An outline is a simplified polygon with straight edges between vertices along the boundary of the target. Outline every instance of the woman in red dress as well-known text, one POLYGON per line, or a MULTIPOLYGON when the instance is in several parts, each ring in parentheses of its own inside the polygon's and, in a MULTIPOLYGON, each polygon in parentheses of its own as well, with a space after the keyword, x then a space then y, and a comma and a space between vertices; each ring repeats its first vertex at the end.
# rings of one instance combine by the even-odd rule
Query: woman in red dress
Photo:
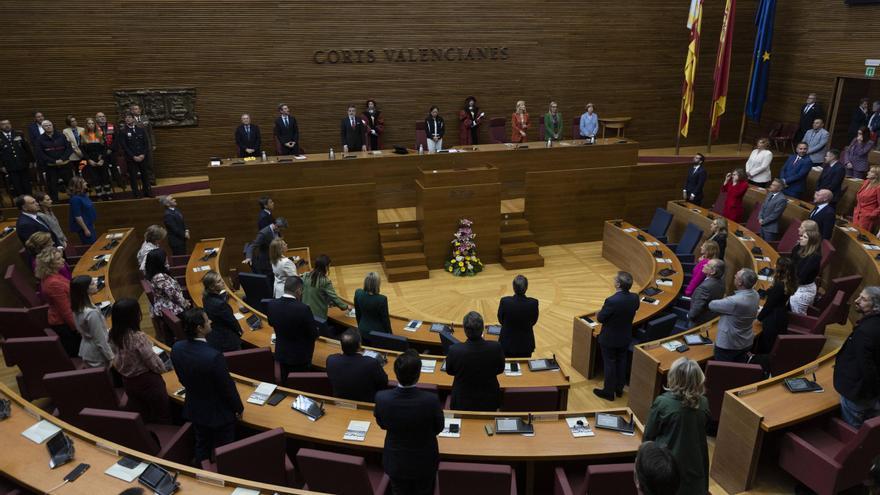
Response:
POLYGON ((744 170, 740 169, 736 169, 732 173, 728 173, 721 188, 721 192, 726 193, 725 203, 724 204, 723 215, 730 220, 736 222, 740 222, 743 214, 743 198, 749 186, 747 181, 747 177, 744 170))
POLYGON ((529 116, 526 110, 526 106, 524 101, 521 100, 516 102, 516 109, 512 116, 512 131, 511 142, 516 143, 527 142, 526 133, 529 127, 529 116))
POLYGON ((857 203, 854 212, 853 219, 853 223, 873 233, 880 227, 880 194, 880 166, 872 166, 867 173, 867 177, 863 182, 857 194, 857 203))

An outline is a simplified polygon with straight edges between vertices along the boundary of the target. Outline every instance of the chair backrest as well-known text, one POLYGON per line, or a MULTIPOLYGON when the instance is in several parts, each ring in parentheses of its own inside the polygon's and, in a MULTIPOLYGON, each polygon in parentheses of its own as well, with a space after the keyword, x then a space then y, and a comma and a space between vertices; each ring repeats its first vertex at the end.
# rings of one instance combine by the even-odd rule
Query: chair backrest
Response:
POLYGON ((776 376, 787 372, 804 365, 816 359, 822 350, 827 338, 823 335, 792 335, 778 335, 769 355, 769 368, 772 375, 776 376))
POLYGON ((491 118, 489 124, 489 129, 490 139, 492 143, 503 143, 508 142, 506 132, 506 118, 491 118))
POLYGON ((644 342, 648 342, 668 337, 674 329, 678 316, 676 313, 671 313, 651 320, 645 324, 645 331, 644 342))
POLYGON ((270 383, 276 383, 275 364, 274 358, 270 348, 265 347, 244 350, 225 352, 224 354, 229 372, 237 374, 265 382, 270 383))
POLYGON ((440 339, 444 355, 448 353, 449 349, 452 345, 460 343, 461 341, 451 333, 447 332, 439 332, 440 339))
POLYGON ((823 239, 821 245, 821 251, 820 272, 825 269, 828 263, 833 257, 834 253, 837 252, 835 248, 829 240, 823 239))
POLYGON ((543 386, 539 387, 525 387, 505 388, 502 397, 501 411, 517 412, 540 411, 555 411, 559 410, 559 391, 557 387, 549 386, 543 386))
POLYGON ((43 305, 27 308, 18 308, 0 307, 0 337, 6 339, 32 337, 41 337, 46 336, 45 329, 49 327, 48 322, 48 305, 43 305))
POLYGON ((326 372, 290 372, 286 378, 286 383, 287 387, 300 391, 332 397, 332 385, 326 372))
POLYGON ((39 296, 34 289, 34 284, 27 279, 34 279, 30 274, 26 275, 16 268, 15 264, 10 264, 6 270, 4 278, 7 284, 26 307, 32 307, 44 304, 39 296))
POLYGON ((151 305, 155 303, 155 296, 152 287, 151 283, 145 279, 141 279, 140 281, 142 288, 148 299, 151 305))
POLYGON ((581 139, 580 132, 580 116, 572 118, 571 131, 572 139, 581 139))
POLYGON ((440 462, 437 475, 438 485, 438 491, 440 495, 458 495, 462 493, 463 487, 467 487, 467 491, 471 493, 478 493, 482 495, 511 495, 511 486, 515 479, 513 469, 508 465, 485 464, 477 463, 440 462))
POLYGON ((583 492, 576 495, 637 495, 637 491, 634 480, 634 463, 623 463, 621 464, 613 464, 591 465, 587 467, 583 492))
POLYGON ((544 122, 544 116, 540 115, 536 121, 532 125, 536 126, 538 130, 539 141, 544 141, 547 139, 546 136, 544 122))
POLYGON ((761 206, 761 202, 755 202, 752 210, 745 225, 747 229, 751 230, 754 234, 760 232, 760 226, 759 217, 761 206))
POLYGON ((656 208, 655 212, 649 225, 646 232, 657 238, 665 237, 673 219, 673 215, 664 209, 662 208, 656 208))
POLYGON ((831 321, 840 324, 845 324, 848 317, 851 298, 862 282, 863 278, 861 275, 852 275, 845 277, 840 277, 832 279, 828 288, 821 297, 817 298, 813 305, 818 314, 823 312, 826 307, 830 305, 837 291, 841 291, 844 293, 843 304, 838 311, 838 315, 833 315, 831 321))
POLYGON ((0 343, 5 361, 7 366, 18 366, 21 374, 16 377, 21 394, 27 401, 47 396, 48 394, 43 382, 44 374, 62 371, 70 371, 77 368, 65 352, 58 336, 47 336, 45 337, 33 337, 13 339, 8 339, 0 343))
POLYGON ((789 225, 780 239, 777 249, 780 254, 786 254, 791 253, 792 250, 797 243, 799 238, 798 231, 802 220, 792 219, 789 225))
POLYGON ((307 448, 300 448, 296 455, 297 465, 304 479, 308 490, 345 495, 356 495, 373 494, 374 490, 370 482, 365 459, 358 456, 328 452, 307 448))
POLYGON ((245 293, 245 303, 254 308, 260 308, 260 301, 264 299, 269 299, 274 296, 270 291, 266 275, 253 273, 241 272, 239 275, 239 281, 245 293))
POLYGON ((99 437, 135 450, 152 455, 158 454, 161 445, 147 429, 139 412, 133 412, 112 410, 86 407, 79 412, 77 424, 83 429, 99 437))
POLYGON ((703 231, 694 224, 688 223, 676 247, 675 254, 678 255, 689 255, 693 254, 699 243, 703 235, 703 231))
POLYGON ((171 332, 176 340, 185 340, 186 338, 182 322, 170 309, 162 309, 162 319, 166 330, 171 332))
POLYGON ((404 337, 382 332, 371 332, 370 335, 371 346, 398 351, 404 351, 408 349, 409 345, 407 339, 404 337))
POLYGON ((833 318, 844 304, 844 295, 843 291, 838 290, 835 294, 830 305, 818 316, 816 327, 812 333, 817 334, 824 334, 826 326, 830 323, 832 323, 833 318))
POLYGON ((724 206, 726 199, 727 192, 719 192, 719 193, 712 207, 712 211, 717 214, 722 215, 724 210, 724 206))
POLYGON ((845 488, 859 484, 863 481, 870 468, 873 459, 880 450, 880 415, 864 422, 853 439, 848 442, 837 454, 834 459, 842 465, 837 486, 845 488))
POLYGON ((284 430, 279 427, 214 449, 218 473, 261 482, 279 485, 287 485, 286 464, 286 442, 284 430))
POLYGON ((416 142, 416 150, 421 145, 423 149, 427 150, 427 136, 426 125, 425 121, 421 120, 415 122, 416 142))
POLYGON ((189 261, 190 255, 185 254, 183 255, 174 255, 170 256, 169 262, 170 266, 174 267, 181 266, 186 267, 189 261))
POLYGON ((54 405, 58 409, 59 417, 64 420, 75 424, 81 410, 87 407, 111 410, 120 409, 120 404, 107 369, 102 367, 77 370, 48 373, 43 377, 43 382, 54 405))
POLYGON ((722 403, 725 391, 759 381, 765 377, 761 365, 724 362, 711 360, 706 363, 705 381, 706 397, 709 403, 710 415, 713 421, 719 421, 722 403))

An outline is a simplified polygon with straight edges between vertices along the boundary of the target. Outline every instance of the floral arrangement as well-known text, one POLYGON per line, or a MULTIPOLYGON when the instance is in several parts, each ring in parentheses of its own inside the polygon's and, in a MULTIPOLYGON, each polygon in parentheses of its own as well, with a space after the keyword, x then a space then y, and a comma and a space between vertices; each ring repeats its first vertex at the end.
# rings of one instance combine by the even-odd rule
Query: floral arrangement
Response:
POLYGON ((462 218, 451 242, 452 248, 451 258, 445 264, 446 270, 456 276, 473 276, 483 270, 483 264, 476 254, 476 245, 474 241, 476 234, 474 234, 472 228, 473 222, 467 218, 462 218))

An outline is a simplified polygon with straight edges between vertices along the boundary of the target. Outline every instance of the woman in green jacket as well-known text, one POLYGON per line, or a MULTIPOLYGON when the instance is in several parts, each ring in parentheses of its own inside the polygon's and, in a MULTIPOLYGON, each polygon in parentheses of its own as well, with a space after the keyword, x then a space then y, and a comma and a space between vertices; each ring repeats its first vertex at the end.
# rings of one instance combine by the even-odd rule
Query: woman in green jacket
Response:
POLYGON ((355 290, 354 299, 354 305, 359 332, 364 342, 369 344, 370 334, 374 332, 391 333, 391 328, 388 307, 387 297, 380 293, 380 276, 375 272, 369 272, 365 278, 363 288, 355 290))
POLYGON ((674 362, 668 373, 666 392, 656 398, 651 408, 644 435, 644 441, 652 440, 669 449, 677 461, 680 477, 678 495, 704 495, 708 493, 709 464, 706 431, 706 425, 709 419, 708 402, 704 395, 704 375, 696 361, 683 357, 674 362))
POLYGON ((558 141, 562 139, 563 131, 563 126, 562 115, 558 111, 558 106, 556 102, 552 101, 549 106, 549 111, 544 116, 544 139, 547 140, 558 141))
POLYGON ((326 324, 329 305, 333 304, 343 310, 347 310, 351 307, 339 298, 328 275, 331 259, 326 255, 322 254, 314 260, 313 269, 302 276, 303 286, 302 302, 309 306, 313 314, 314 319, 326 328, 326 324))

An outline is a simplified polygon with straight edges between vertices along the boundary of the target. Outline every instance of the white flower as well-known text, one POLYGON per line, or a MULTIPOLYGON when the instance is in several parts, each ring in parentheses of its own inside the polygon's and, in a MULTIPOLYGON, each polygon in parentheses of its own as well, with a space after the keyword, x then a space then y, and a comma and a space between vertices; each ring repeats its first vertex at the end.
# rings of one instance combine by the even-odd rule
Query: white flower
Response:
POLYGON ((456 261, 461 261, 465 258, 463 256, 459 255, 455 257, 456 261))

